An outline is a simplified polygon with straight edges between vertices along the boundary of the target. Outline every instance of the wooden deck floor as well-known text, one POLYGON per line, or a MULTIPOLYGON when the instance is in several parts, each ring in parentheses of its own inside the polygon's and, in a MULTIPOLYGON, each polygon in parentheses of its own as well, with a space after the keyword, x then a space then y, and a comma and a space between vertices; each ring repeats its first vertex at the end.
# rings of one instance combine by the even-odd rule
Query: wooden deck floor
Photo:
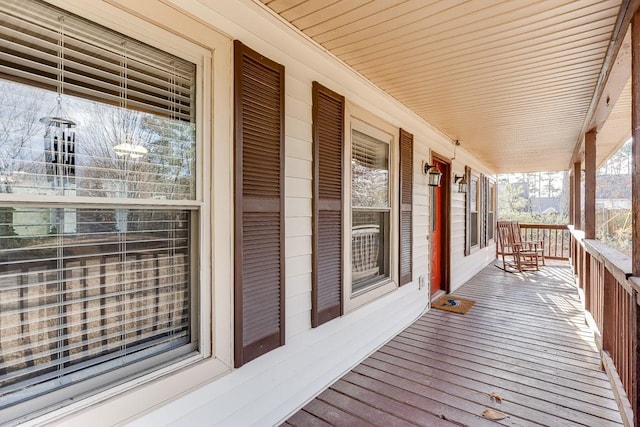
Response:
POLYGON ((551 265, 536 273, 510 274, 490 265, 457 291, 454 295, 475 300, 477 304, 465 315, 433 309, 289 418, 284 425, 311 426, 341 425, 428 426, 450 425, 482 426, 496 424, 480 416, 486 408, 496 409, 509 417, 497 422, 504 425, 601 426, 621 425, 621 419, 606 374, 601 371, 595 345, 584 323, 579 300, 569 266, 551 265), (503 398, 502 404, 489 397, 493 392, 503 398))

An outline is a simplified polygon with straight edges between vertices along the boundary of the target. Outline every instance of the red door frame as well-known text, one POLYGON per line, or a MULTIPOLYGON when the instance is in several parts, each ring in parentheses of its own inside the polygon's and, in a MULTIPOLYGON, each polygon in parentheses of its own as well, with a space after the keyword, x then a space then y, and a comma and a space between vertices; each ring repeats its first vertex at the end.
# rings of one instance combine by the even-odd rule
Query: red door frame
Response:
POLYGON ((441 289, 448 293, 450 292, 450 239, 451 227, 450 223, 451 219, 450 215, 451 195, 451 163, 449 159, 436 153, 431 152, 431 164, 437 161, 444 165, 445 170, 441 170, 442 173, 441 184, 442 199, 441 208, 437 215, 442 219, 442 226, 440 242, 440 259, 441 289))

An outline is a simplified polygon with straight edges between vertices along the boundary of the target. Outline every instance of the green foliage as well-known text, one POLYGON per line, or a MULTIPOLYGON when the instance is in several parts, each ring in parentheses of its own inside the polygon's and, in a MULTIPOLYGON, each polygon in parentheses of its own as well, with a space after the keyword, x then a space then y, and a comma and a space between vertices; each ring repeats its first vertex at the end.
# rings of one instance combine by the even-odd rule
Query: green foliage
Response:
POLYGON ((596 214, 596 238, 617 250, 631 256, 632 242, 631 238, 632 230, 632 209, 599 209, 596 214))
POLYGON ((498 220, 505 220, 518 221, 519 223, 536 224, 560 224, 562 225, 570 223, 567 215, 553 212, 551 213, 533 214, 529 212, 521 211, 523 212, 515 212, 510 215, 500 215, 498 220))
MULTIPOLYGON (((552 224, 568 224, 568 215, 565 213, 560 213, 552 211, 536 214, 531 213, 530 208, 530 200, 524 197, 524 184, 506 182, 499 192, 498 203, 498 219, 516 221, 523 223, 552 224)), ((545 185, 551 185, 545 182, 545 185)))
POLYGON ((500 219, 511 219, 511 217, 519 213, 522 213, 528 205, 528 200, 523 195, 523 187, 509 183, 508 183, 499 191, 498 204, 498 211, 500 219))

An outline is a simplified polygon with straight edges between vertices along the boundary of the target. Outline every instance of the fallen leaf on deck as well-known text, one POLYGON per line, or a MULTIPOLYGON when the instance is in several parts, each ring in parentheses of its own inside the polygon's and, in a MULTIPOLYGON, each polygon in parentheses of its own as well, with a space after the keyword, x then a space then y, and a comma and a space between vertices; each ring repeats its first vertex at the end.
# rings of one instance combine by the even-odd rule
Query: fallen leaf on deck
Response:
POLYGON ((483 411, 482 416, 483 417, 487 419, 494 420, 500 420, 504 419, 508 416, 507 415, 499 411, 497 411, 493 409, 487 409, 483 411))
POLYGON ((493 392, 489 394, 490 399, 492 399, 499 403, 502 403, 503 399, 501 396, 493 392))

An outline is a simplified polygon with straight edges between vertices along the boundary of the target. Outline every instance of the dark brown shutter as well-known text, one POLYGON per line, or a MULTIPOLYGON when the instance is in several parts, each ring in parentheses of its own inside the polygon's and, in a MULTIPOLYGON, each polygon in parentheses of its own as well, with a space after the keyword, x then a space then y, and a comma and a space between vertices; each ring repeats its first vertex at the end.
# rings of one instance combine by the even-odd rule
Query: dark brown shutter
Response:
POLYGON ((467 183, 467 191, 465 194, 465 253, 464 251, 465 256, 470 255, 471 251, 471 203, 470 199, 469 194, 471 187, 471 168, 465 165, 465 179, 467 183))
POLYGON ((412 250, 413 246, 412 207, 413 175, 413 135, 403 129, 400 129, 400 212, 399 255, 399 285, 401 286, 412 281, 412 250))
POLYGON ((312 261, 313 265, 312 282, 312 326, 316 327, 342 314, 343 264, 343 166, 344 112, 345 104, 344 97, 328 89, 317 82, 313 82, 313 176, 313 252, 312 261))
POLYGON ((238 367, 275 348, 284 345, 284 185, 284 67, 266 58, 237 41, 234 43, 235 159, 235 366, 238 367))
POLYGON ((480 194, 478 195, 480 202, 480 213, 479 211, 480 219, 480 248, 484 248, 487 243, 487 236, 486 232, 487 222, 487 207, 486 194, 487 180, 484 174, 480 174, 480 194))

